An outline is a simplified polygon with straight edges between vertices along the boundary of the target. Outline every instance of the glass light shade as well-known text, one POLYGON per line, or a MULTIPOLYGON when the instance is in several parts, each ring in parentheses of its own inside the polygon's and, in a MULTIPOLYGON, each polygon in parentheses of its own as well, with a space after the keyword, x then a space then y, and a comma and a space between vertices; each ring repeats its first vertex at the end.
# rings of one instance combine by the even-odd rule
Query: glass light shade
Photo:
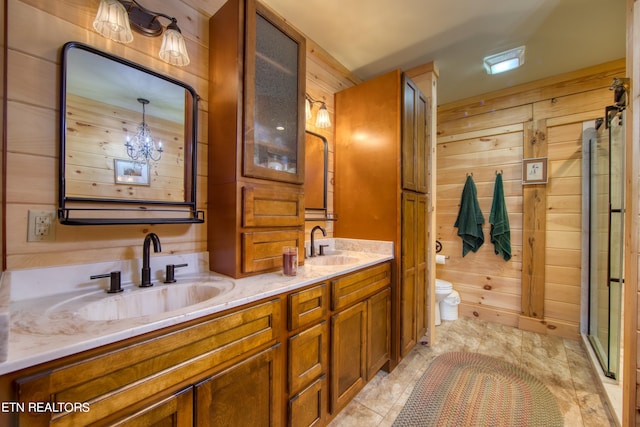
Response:
POLYGON ((185 66, 189 64, 190 60, 188 55, 184 38, 178 30, 169 27, 164 31, 162 43, 159 53, 160 58, 171 65, 181 66, 185 66))
POLYGON ((311 103, 308 98, 306 99, 305 100, 305 114, 306 120, 307 120, 311 119, 312 115, 311 108, 311 103))
POLYGON ((101 0, 97 14, 93 24, 94 29, 103 36, 114 41, 122 43, 130 43, 133 39, 133 35, 130 27, 128 14, 123 4, 116 0, 101 0))
POLYGON ((331 124, 330 117, 325 105, 323 103, 317 114, 316 121, 316 127, 321 128, 327 128, 331 126, 331 124))

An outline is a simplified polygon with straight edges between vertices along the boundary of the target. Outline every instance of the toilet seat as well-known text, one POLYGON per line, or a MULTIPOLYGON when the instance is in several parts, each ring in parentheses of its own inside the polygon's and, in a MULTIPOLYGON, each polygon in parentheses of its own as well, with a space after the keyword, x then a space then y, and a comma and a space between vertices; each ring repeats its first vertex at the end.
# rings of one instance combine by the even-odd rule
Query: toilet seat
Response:
POLYGON ((435 290, 436 288, 436 293, 451 293, 453 287, 452 283, 441 279, 436 279, 436 283, 435 290))

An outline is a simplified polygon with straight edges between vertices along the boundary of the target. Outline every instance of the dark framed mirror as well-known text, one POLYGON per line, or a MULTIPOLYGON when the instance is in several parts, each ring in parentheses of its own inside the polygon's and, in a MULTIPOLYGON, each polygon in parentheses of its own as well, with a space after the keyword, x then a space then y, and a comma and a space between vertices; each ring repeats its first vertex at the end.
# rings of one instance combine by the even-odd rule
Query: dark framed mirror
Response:
POLYGON ((327 186, 328 172, 328 141, 324 136, 307 130, 305 134, 305 210, 314 215, 321 214, 326 217, 327 209, 327 194, 328 190, 327 186))
POLYGON ((204 213, 196 208, 197 105, 198 97, 194 89, 179 81, 122 58, 114 56, 78 42, 68 42, 62 48, 62 61, 60 105, 59 220, 63 225, 192 223, 204 223, 204 213))

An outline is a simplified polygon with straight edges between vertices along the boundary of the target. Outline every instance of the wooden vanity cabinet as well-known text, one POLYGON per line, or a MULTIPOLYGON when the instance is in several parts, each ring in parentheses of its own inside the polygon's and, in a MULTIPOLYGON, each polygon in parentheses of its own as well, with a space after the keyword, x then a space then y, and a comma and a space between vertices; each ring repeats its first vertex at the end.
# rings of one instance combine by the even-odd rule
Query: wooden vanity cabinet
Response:
POLYGON ((391 332, 391 263, 384 263, 336 279, 331 282, 332 288, 331 347, 331 413, 333 417, 351 401, 364 386, 390 358, 391 332))
POLYGON ((277 270, 282 267, 282 246, 298 246, 300 255, 304 253, 304 107, 306 50, 304 37, 262 4, 254 0, 228 0, 210 20, 210 64, 208 176, 208 239, 211 270, 237 278, 277 270))
POLYGON ((355 396, 389 360, 391 339, 391 266, 389 261, 334 278, 327 283, 320 283, 303 290, 289 294, 288 299, 289 334, 288 345, 288 400, 289 426, 301 426, 324 425, 352 400, 355 396))
POLYGON ((150 425, 185 426, 288 426, 302 427, 326 425, 390 359, 390 325, 391 263, 385 262, 352 272, 265 300, 68 357, 1 377, 3 399, 24 403, 87 402, 88 410, 49 412, 22 411, 7 421, 8 414, 0 414, 0 423, 21 426, 68 426, 89 425, 146 426, 150 425))
POLYGON ((204 425, 206 419, 202 408, 226 407, 229 413, 244 413, 252 420, 265 414, 278 425, 283 417, 279 403, 283 397, 280 384, 282 359, 277 338, 283 325, 281 300, 275 299, 178 328, 152 334, 145 338, 101 352, 93 352, 84 358, 72 357, 72 362, 57 361, 14 381, 17 400, 26 404, 30 402, 88 402, 89 411, 36 412, 26 411, 17 414, 17 424, 21 426, 74 426, 91 424, 102 425, 149 425, 146 421, 154 420, 165 422, 169 425, 189 425, 190 415, 196 407, 197 425, 204 425), (229 398, 235 391, 234 387, 244 392, 248 399, 229 398), (268 400, 269 406, 265 412, 264 399, 268 400), (206 392, 216 389, 216 397, 206 392))
POLYGON ((392 289, 392 330, 391 369, 412 348, 428 326, 429 287, 428 248, 433 246, 427 233, 429 204, 430 174, 429 164, 431 149, 430 116, 429 99, 423 95, 415 83, 398 69, 336 93, 335 210, 339 218, 334 227, 334 237, 394 241, 393 277, 396 284, 392 289))

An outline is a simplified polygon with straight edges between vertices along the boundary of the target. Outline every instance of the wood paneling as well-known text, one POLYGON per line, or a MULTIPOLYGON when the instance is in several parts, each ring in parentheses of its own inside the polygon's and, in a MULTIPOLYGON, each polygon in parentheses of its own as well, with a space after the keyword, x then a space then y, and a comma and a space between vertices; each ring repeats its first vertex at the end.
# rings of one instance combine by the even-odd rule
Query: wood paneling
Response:
MULTIPOLYGON (((99 1, 68 0, 53 2, 42 0, 8 0, 8 49, 9 67, 7 77, 8 96, 7 113, 7 219, 6 253, 8 269, 17 269, 134 258, 141 256, 142 239, 151 229, 161 236, 165 252, 188 253, 206 250, 206 225, 175 226, 169 225, 139 225, 112 227, 93 227, 81 230, 75 227, 56 225, 56 241, 50 242, 26 243, 27 213, 28 209, 57 210, 57 185, 60 54, 62 45, 69 40, 79 41, 133 61, 193 86, 202 98, 199 107, 198 155, 206 154, 206 120, 201 120, 207 113, 207 65, 208 53, 207 16, 201 12, 182 3, 168 4, 166 10, 178 17, 181 29, 186 38, 192 63, 184 68, 169 66, 156 57, 161 39, 134 36, 134 42, 126 46, 111 42, 95 33, 91 27, 99 1), (25 22, 39 22, 30 26, 25 22)), ((206 209, 206 165, 198 167, 198 209, 206 209)))
MULTIPOLYGON (((71 40, 82 42, 137 63, 192 86, 200 96, 198 124, 198 209, 208 210, 207 188, 208 128, 208 81, 209 18, 224 4, 225 0, 168 2, 161 10, 176 17, 187 42, 191 64, 184 68, 171 66, 161 61, 156 55, 162 38, 151 38, 135 35, 133 43, 125 45, 112 42, 96 34, 91 26, 100 0, 7 0, 9 14, 8 19, 7 128, 7 225, 7 269, 16 269, 139 258, 141 254, 141 244, 145 234, 152 230, 161 236, 165 252, 180 253, 207 251, 207 224, 191 225, 118 226, 82 228, 57 225, 55 242, 26 242, 27 214, 28 209, 57 210, 58 113, 60 64, 60 51, 64 43, 71 40)), ((333 123, 335 123, 333 94, 359 82, 357 78, 312 41, 307 42, 307 92, 316 99, 325 101, 333 123)), ((307 122, 307 128, 322 134, 328 139, 330 155, 329 172, 329 210, 333 212, 333 184, 335 143, 333 128, 315 129, 312 119, 307 122)), ((329 236, 333 235, 333 222, 323 222, 329 236)), ((305 223, 308 232, 317 223, 305 223)))
POLYGON ((576 338, 580 319, 582 180, 582 122, 602 116, 606 105, 612 104, 612 95, 608 89, 613 77, 624 77, 624 59, 441 106, 438 110, 437 191, 436 237, 443 245, 443 254, 450 256, 445 265, 437 265, 437 276, 452 282, 462 297, 461 314, 476 316, 529 330, 576 338), (480 206, 485 217, 485 242, 479 251, 462 258, 460 239, 453 225, 458 213, 461 192, 467 173, 472 173, 477 187, 480 206), (511 230, 512 258, 507 262, 496 256, 489 240, 490 228, 488 221, 493 193, 493 184, 497 170, 503 172, 504 189, 511 230), (527 157, 548 157, 549 180, 547 185, 522 186, 522 159, 527 157), (530 318, 521 315, 523 299, 530 306, 529 315, 544 313, 544 317, 530 318), (540 152, 540 143, 525 147, 534 137, 543 138, 545 148, 540 152), (524 277, 536 278, 531 293, 524 277))

